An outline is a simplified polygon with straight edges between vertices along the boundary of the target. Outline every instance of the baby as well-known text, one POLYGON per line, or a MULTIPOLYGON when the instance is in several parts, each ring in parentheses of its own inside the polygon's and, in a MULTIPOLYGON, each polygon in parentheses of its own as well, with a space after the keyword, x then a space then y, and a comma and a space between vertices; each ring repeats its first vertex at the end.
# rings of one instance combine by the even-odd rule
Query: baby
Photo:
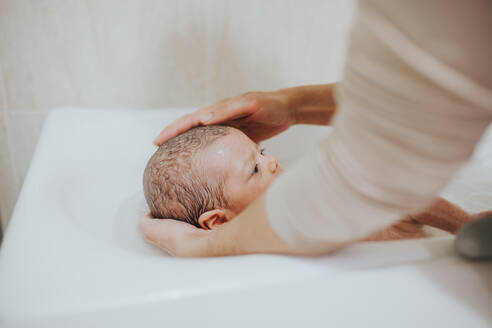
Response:
POLYGON ((203 229, 211 229, 230 220, 244 209, 268 188, 275 178, 281 171, 278 161, 275 157, 264 154, 262 149, 238 129, 225 126, 206 126, 192 129, 164 143, 150 159, 145 169, 143 181, 145 197, 153 217, 160 218, 171 218, 184 221, 203 229))
MULTIPOLYGON (((269 155, 241 131, 231 127, 214 125, 194 128, 164 143, 151 157, 145 169, 143 179, 144 194, 152 216, 156 218, 170 218, 186 222, 203 229, 213 229, 232 219, 264 192, 282 171, 276 158, 269 155)), ((426 237, 422 227, 426 224, 454 233, 465 223, 475 218, 453 204, 440 197, 428 210, 416 216, 406 218, 389 228, 373 234, 366 239, 370 241, 426 237)))

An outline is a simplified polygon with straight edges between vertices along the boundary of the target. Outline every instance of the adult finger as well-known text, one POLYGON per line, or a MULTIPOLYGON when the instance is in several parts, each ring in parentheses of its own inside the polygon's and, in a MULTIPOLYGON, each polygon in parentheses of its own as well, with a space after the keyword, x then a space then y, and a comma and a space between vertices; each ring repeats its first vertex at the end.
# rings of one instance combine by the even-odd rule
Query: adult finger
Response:
POLYGON ((208 107, 203 108, 194 112, 183 116, 178 119, 164 128, 158 136, 154 141, 154 144, 158 146, 182 133, 187 131, 192 128, 201 125, 217 124, 208 122, 213 118, 213 113, 216 109, 220 103, 219 103, 208 107))
POLYGON ((202 125, 210 125, 222 123, 249 115, 251 111, 251 106, 248 106, 240 101, 226 99, 208 107, 203 108, 190 114, 185 115, 163 129, 159 135, 154 141, 155 145, 159 146, 168 140, 194 127, 202 125))
POLYGON ((205 120, 205 125, 219 124, 224 123, 229 123, 234 120, 240 119, 250 115, 254 112, 255 108, 254 106, 255 104, 250 101, 246 101, 242 98, 238 97, 228 100, 222 101, 210 107, 206 108, 206 112, 202 116, 205 120))
POLYGON ((141 229, 144 234, 147 241, 157 246, 173 256, 190 257, 197 257, 202 251, 202 246, 203 238, 208 232, 198 228, 190 224, 184 222, 171 219, 158 219, 150 218, 148 214, 147 216, 141 218, 140 225, 141 229))
POLYGON ((162 145, 163 143, 188 130, 200 124, 200 121, 195 113, 191 113, 193 114, 188 114, 183 116, 169 125, 164 128, 154 141, 154 144, 158 146, 162 145))
POLYGON ((168 220, 162 219, 155 219, 150 216, 150 213, 140 219, 140 228, 144 235, 146 240, 162 249, 171 255, 174 255, 171 250, 169 236, 170 231, 167 226, 168 220))

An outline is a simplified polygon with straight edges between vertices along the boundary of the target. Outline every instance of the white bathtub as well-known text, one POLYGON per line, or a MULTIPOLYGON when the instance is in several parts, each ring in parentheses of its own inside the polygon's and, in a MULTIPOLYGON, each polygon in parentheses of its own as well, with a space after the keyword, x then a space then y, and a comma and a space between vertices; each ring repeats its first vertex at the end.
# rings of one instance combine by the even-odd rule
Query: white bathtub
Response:
MULTIPOLYGON (((492 263, 472 264, 457 258, 452 251, 453 237, 445 234, 424 240, 357 244, 328 257, 315 258, 263 255, 202 259, 174 259, 144 241, 138 227, 138 220, 145 207, 141 191, 142 170, 155 147, 150 143, 163 126, 183 114, 183 110, 125 111, 100 111, 65 109, 52 111, 47 119, 0 252, 0 327, 194 327, 198 325, 221 327, 263 326, 281 324, 286 327, 353 327, 357 326, 398 327, 492 327, 492 263)), ((492 177, 492 147, 476 155, 477 160, 447 189, 445 196, 470 210, 483 210, 491 203, 492 177)), ((285 135, 268 143, 266 148, 286 165, 329 130, 322 128, 295 127, 285 135)), ((492 133, 484 143, 492 145, 492 133)))

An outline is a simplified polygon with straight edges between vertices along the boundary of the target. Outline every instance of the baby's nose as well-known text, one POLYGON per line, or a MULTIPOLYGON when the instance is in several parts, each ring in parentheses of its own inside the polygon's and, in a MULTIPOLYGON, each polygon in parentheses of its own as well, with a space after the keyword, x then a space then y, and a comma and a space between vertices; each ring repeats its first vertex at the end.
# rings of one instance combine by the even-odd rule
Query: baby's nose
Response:
POLYGON ((271 157, 269 161, 268 166, 269 171, 273 174, 278 170, 279 164, 277 158, 273 157, 271 157))

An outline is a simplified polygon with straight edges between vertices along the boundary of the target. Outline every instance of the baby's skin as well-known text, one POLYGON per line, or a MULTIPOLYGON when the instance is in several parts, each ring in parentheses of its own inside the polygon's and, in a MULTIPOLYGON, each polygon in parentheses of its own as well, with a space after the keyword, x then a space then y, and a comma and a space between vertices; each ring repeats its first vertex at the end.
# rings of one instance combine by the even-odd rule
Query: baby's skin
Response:
MULTIPOLYGON (((268 155, 254 142, 240 130, 231 127, 231 132, 219 138, 196 153, 193 159, 193 167, 198 170, 199 176, 204 176, 208 179, 216 179, 222 176, 224 183, 224 194, 228 199, 228 208, 216 208, 202 213, 198 219, 199 226, 204 229, 214 229, 234 218, 257 198, 264 193, 275 179, 283 171, 278 161, 274 156, 268 155)), ((442 198, 437 198, 429 208, 417 215, 408 216, 390 227, 372 234, 362 241, 378 241, 421 238, 429 236, 424 229, 425 224, 455 234, 463 224, 481 217, 492 212, 487 212, 471 215, 456 205, 442 198)))

